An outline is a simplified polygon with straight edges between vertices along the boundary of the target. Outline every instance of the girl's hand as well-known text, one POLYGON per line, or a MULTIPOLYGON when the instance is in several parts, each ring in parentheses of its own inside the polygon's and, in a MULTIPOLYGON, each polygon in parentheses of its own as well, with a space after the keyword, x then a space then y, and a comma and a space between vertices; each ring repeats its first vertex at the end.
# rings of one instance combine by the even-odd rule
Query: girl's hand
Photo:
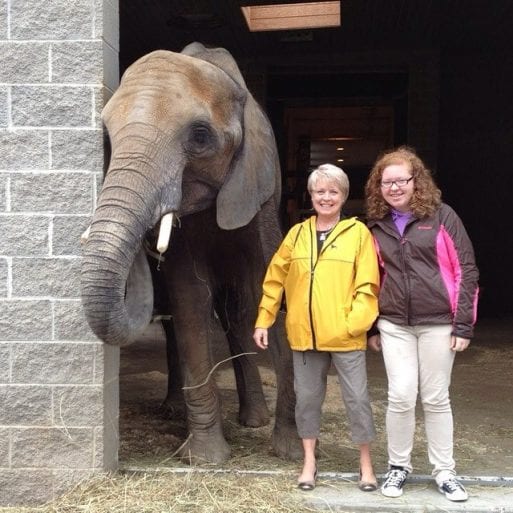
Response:
POLYGON ((377 335, 373 335, 369 337, 368 336, 367 343, 368 347, 372 350, 377 352, 381 351, 381 345, 380 336, 378 333, 377 335))
POLYGON ((267 328, 256 328, 253 335, 253 338, 256 344, 260 349, 264 349, 264 350, 268 348, 268 332, 267 328))
POLYGON ((452 336, 451 339, 451 346, 450 346, 452 351, 459 352, 464 351, 469 346, 470 340, 468 339, 463 338, 455 336, 452 336))

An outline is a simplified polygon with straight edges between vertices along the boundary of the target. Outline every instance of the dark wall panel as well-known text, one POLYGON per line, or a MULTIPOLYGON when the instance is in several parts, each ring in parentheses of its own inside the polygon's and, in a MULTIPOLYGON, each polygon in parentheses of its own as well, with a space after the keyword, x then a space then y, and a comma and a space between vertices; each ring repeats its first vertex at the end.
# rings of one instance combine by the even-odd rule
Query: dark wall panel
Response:
POLYGON ((473 241, 481 273, 481 293, 480 311, 483 316, 513 315, 513 273, 510 268, 513 258, 513 139, 513 103, 511 99, 511 85, 513 81, 513 59, 510 55, 494 53, 452 54, 448 51, 442 57, 438 180, 442 188, 446 202, 453 206, 462 218, 473 241))

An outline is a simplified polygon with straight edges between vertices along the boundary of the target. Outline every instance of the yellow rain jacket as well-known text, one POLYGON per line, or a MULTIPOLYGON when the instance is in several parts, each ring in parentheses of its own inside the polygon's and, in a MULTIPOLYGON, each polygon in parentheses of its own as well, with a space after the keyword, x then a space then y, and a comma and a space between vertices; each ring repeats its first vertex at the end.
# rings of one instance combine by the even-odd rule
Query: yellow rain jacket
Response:
POLYGON ((372 237, 366 226, 355 218, 341 220, 329 234, 318 257, 316 230, 316 215, 292 227, 269 264, 263 284, 263 292, 255 327, 269 328, 275 322, 284 290, 287 305, 286 326, 288 340, 292 350, 349 351, 366 349, 366 333, 378 315, 378 303, 379 275, 377 259, 372 237))

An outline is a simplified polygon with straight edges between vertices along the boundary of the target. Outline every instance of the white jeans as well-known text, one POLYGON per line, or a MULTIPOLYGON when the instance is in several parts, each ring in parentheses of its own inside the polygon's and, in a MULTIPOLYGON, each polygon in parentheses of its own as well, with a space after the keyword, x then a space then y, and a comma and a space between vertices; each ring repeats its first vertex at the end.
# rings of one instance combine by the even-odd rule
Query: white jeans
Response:
POLYGON ((415 409, 419 388, 424 415, 429 461, 434 466, 433 474, 438 482, 455 474, 455 463, 453 457, 453 419, 449 395, 452 368, 455 354, 450 348, 452 326, 445 325, 400 326, 380 318, 378 324, 388 381, 388 405, 386 419, 389 465, 401 466, 412 472, 411 455, 413 447, 415 427, 415 409))

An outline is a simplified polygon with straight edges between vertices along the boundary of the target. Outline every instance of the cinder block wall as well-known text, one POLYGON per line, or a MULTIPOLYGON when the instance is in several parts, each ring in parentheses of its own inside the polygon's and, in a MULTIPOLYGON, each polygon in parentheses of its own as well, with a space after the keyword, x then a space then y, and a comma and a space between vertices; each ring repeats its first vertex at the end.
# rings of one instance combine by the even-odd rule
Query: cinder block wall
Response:
POLYGON ((105 100, 117 85, 118 33, 118 0, 1 0, 0 7, 0 506, 39 503, 53 498, 81 479, 93 473, 116 467, 118 443, 118 386, 119 350, 101 344, 89 330, 82 312, 80 300, 80 235, 89 224, 104 167, 103 136, 100 113, 105 100))

